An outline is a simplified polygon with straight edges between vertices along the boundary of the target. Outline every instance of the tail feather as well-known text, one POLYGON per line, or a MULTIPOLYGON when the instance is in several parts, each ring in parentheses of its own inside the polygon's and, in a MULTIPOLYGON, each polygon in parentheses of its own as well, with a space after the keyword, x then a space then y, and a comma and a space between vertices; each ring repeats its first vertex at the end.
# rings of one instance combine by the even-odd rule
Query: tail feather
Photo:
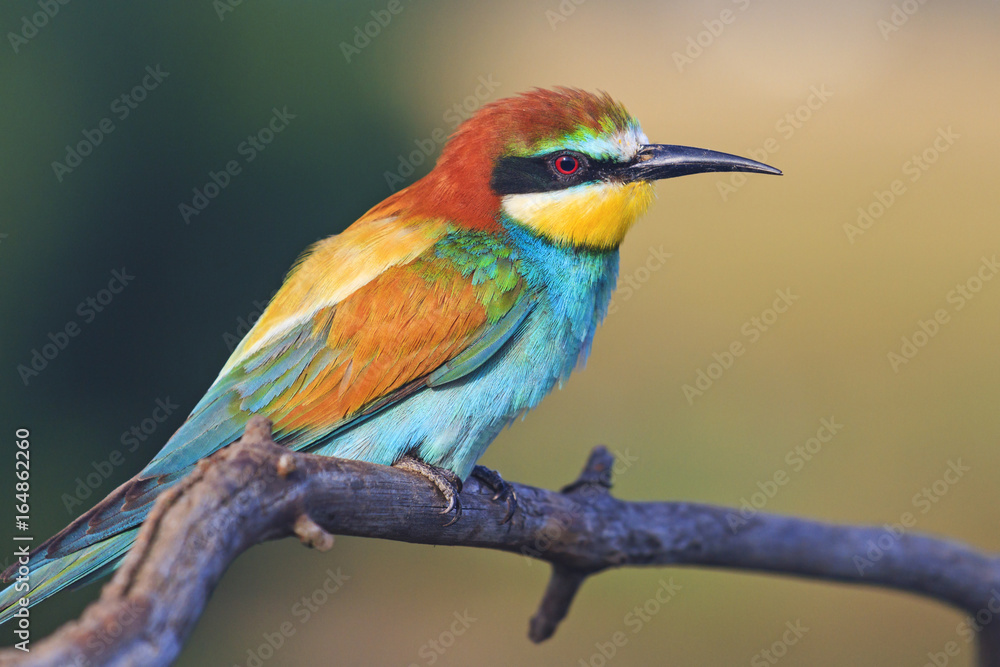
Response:
POLYGON ((159 494, 190 472, 190 468, 170 474, 151 478, 138 476, 125 483, 79 518, 43 544, 38 550, 48 559, 56 559, 70 555, 78 550, 101 542, 114 535, 138 525, 146 518, 159 494))
POLYGON ((134 541, 139 528, 135 528, 114 536, 100 543, 87 547, 67 556, 46 562, 38 567, 33 567, 25 579, 20 581, 16 579, 7 588, 0 592, 0 625, 14 617, 21 607, 19 600, 23 597, 28 598, 29 607, 74 584, 82 585, 108 573, 116 567, 134 541))
POLYGON ((67 587, 67 591, 76 591, 93 583, 107 576, 110 576, 122 563, 125 554, 110 560, 91 572, 85 575, 67 587))

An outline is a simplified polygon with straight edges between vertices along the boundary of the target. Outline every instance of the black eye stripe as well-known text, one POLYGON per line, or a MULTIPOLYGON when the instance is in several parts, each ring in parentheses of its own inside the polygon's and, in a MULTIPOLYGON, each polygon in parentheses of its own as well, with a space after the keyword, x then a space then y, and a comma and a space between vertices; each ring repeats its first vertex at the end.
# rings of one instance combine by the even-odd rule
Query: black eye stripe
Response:
POLYGON ((513 156, 501 157, 497 162, 491 177, 490 187, 499 195, 520 194, 554 191, 585 183, 612 179, 623 165, 612 160, 597 160, 575 151, 557 151, 532 158, 513 156), (555 160, 562 156, 571 156, 577 159, 579 165, 576 171, 569 174, 561 173, 555 165, 555 160))

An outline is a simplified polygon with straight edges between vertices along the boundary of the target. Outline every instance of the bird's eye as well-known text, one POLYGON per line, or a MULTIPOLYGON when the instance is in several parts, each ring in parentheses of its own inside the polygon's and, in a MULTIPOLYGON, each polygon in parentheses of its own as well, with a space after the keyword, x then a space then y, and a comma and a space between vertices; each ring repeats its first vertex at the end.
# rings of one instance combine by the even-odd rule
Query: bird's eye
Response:
POLYGON ((578 158, 569 154, 558 155, 554 160, 555 169, 561 174, 566 175, 571 175, 577 172, 580 167, 580 162, 578 158))

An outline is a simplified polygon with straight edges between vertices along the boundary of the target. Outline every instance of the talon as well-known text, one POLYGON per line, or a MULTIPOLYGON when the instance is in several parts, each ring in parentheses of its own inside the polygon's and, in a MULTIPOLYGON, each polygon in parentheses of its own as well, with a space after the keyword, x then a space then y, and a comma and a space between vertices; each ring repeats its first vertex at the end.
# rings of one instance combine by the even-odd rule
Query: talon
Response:
POLYGON ((512 518, 517 508, 517 500, 516 493, 512 485, 508 484, 496 471, 477 464, 473 469, 471 476, 475 477, 481 481, 486 486, 495 491, 491 501, 504 501, 507 506, 507 511, 499 525, 507 524, 512 518))
POLYGON ((447 503, 446 507, 439 512, 441 514, 448 514, 454 509, 458 515, 461 513, 461 504, 458 495, 446 495, 447 503))
POLYGON ((396 467, 416 473, 428 480, 441 492, 447 502, 445 508, 439 512, 443 515, 448 514, 454 511, 454 516, 443 527, 452 526, 461 516, 462 512, 461 503, 459 495, 463 486, 461 481, 452 471, 429 464, 415 457, 409 455, 405 455, 393 465, 396 467))
POLYGON ((458 521, 461 516, 462 512, 460 501, 456 495, 453 500, 454 501, 449 502, 449 506, 440 514, 447 514, 452 508, 455 510, 452 518, 443 525, 444 528, 452 525, 458 521))

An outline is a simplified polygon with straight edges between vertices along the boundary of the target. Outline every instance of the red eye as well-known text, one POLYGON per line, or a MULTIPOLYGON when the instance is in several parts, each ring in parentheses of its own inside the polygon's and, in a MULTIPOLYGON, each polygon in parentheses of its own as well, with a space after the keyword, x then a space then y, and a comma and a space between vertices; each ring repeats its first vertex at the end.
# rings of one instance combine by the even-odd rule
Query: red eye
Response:
POLYGON ((560 155, 555 160, 554 164, 557 171, 564 175, 570 175, 578 171, 580 164, 578 159, 572 155, 560 155))

